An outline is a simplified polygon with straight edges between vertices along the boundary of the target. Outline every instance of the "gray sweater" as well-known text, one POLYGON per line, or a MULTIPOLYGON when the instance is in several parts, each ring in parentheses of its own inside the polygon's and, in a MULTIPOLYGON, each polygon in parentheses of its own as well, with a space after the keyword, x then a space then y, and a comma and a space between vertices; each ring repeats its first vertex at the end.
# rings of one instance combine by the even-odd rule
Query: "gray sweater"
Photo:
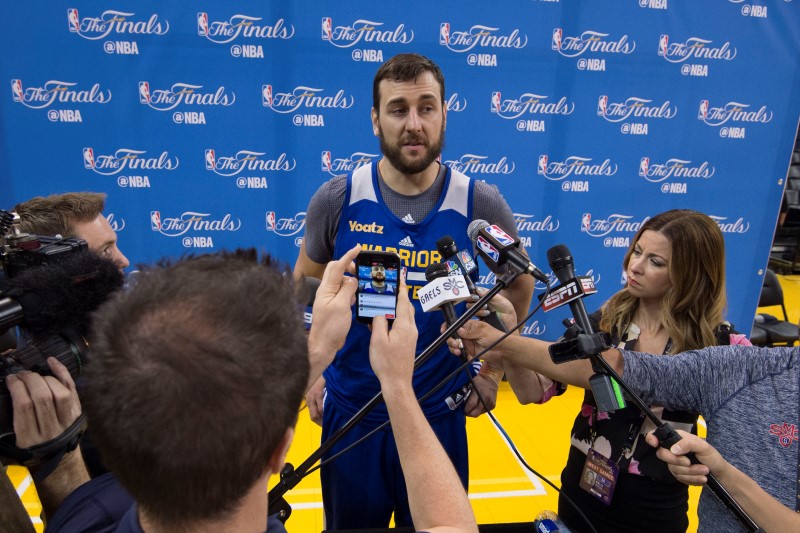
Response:
MULTIPOLYGON (((707 421, 707 440, 734 466, 753 479, 767 492, 791 509, 795 509, 797 496, 800 386, 798 367, 800 348, 764 348, 748 346, 718 346, 687 352, 673 357, 655 356, 622 350, 625 363, 623 379, 646 403, 662 405, 668 408, 700 412, 707 421)), ((699 532, 746 531, 709 489, 703 488, 698 508, 699 532)))

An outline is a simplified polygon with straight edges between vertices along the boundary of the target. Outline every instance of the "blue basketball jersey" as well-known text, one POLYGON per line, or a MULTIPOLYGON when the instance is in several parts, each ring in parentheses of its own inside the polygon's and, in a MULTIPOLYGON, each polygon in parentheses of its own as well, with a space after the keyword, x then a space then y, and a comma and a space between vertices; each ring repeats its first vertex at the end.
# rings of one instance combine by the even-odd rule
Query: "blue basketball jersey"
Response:
MULTIPOLYGON (((416 311, 415 318, 418 331, 417 355, 426 349, 439 335, 444 318, 440 311, 423 313, 416 292, 426 284, 425 271, 429 265, 443 260, 436 247, 436 241, 445 235, 451 235, 460 250, 472 250, 472 245, 467 235, 467 228, 472 219, 473 183, 470 178, 447 167, 442 193, 436 205, 422 222, 415 224, 407 223, 392 213, 381 198, 376 163, 360 167, 348 177, 347 188, 335 243, 334 258, 338 258, 358 243, 366 250, 395 251, 400 257, 402 266, 406 267, 409 295, 416 311)), ((368 349, 371 332, 367 326, 354 320, 345 344, 324 374, 329 398, 351 415, 355 413, 380 391, 380 385, 369 364, 368 349)), ((459 358, 451 354, 445 343, 427 362, 414 371, 413 385, 418 398, 427 393, 461 364, 459 358)), ((446 413, 450 409, 444 399, 460 389, 468 379, 463 372, 447 383, 421 405, 428 418, 446 413)), ((389 417, 382 403, 365 420, 372 422, 383 422, 389 417)), ((461 313, 464 307, 462 303, 457 309, 461 313)))

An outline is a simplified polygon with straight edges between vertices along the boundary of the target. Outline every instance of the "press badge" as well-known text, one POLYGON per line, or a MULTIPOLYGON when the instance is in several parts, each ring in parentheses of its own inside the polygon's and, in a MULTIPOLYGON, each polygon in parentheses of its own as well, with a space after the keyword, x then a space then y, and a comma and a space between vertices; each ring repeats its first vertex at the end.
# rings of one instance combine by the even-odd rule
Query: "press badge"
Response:
POLYGON ((610 505, 613 494, 619 475, 619 468, 616 463, 590 448, 588 451, 586 460, 579 485, 583 489, 587 491, 606 505, 610 505))

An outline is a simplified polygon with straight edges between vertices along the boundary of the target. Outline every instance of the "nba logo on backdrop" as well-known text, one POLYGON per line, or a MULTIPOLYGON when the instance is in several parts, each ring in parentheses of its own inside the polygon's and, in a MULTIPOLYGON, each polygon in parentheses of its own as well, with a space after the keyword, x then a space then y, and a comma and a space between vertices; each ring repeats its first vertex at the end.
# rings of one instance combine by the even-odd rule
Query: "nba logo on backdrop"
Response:
POLYGON ((24 99, 21 81, 20 79, 12 79, 11 82, 12 94, 12 98, 14 102, 22 102, 24 99))
POLYGON ((216 167, 215 153, 214 149, 205 149, 205 165, 207 170, 214 170, 216 167))
POLYGON ((68 11, 68 27, 69 31, 75 33, 79 32, 79 28, 80 24, 79 21, 78 10, 71 7, 68 11))
POLYGON ((86 169, 95 169, 95 162, 93 150, 91 147, 83 148, 83 155, 84 165, 86 169))
POLYGON ((445 45, 449 44, 450 40, 450 24, 446 22, 440 24, 440 28, 439 43, 441 45, 445 45))
POLYGON ((151 229, 154 231, 161 231, 161 217, 159 211, 151 211, 151 229))
POLYGON ((639 172, 639 176, 644 177, 648 176, 649 164, 649 157, 643 157, 640 161, 639 172))
POLYGON ((203 12, 199 12, 197 15, 197 30, 199 36, 208 36, 208 17, 207 13, 203 12))
POLYGON ((668 35, 661 35, 659 41, 658 56, 667 56, 668 44, 669 39, 668 35))
POLYGON ((322 29, 322 40, 332 40, 332 21, 331 17, 323 17, 321 25, 322 29))
POLYGON ((321 156, 321 170, 324 172, 330 172, 331 168, 331 155, 330 151, 322 151, 321 156))
POLYGON ((499 113, 501 105, 501 93, 496 91, 492 93, 491 100, 491 107, 490 111, 494 113, 499 113))
POLYGON ((151 99, 150 92, 149 82, 145 81, 139 81, 139 93, 140 103, 145 104, 149 104, 151 99))
POLYGON ((273 102, 273 90, 272 85, 262 85, 262 105, 266 107, 271 107, 273 102))
POLYGON ((563 32, 561 28, 554 28, 552 36, 552 41, 551 45, 553 50, 560 50, 561 48, 563 32))
POLYGON ((266 229, 269 231, 275 231, 276 227, 276 215, 274 211, 268 211, 266 214, 266 229))
POLYGON ((538 174, 546 174, 548 163, 548 156, 546 155, 540 155, 538 159, 538 174))
POLYGON ((591 218, 592 218, 590 213, 584 213, 582 217, 581 226, 581 231, 584 232, 589 232, 591 224, 591 218))
POLYGON ((605 116, 607 111, 607 107, 608 97, 607 95, 602 95, 599 97, 597 111, 598 116, 605 116))
POLYGON ((698 114, 698 119, 704 120, 707 116, 709 107, 709 101, 707 100, 701 100, 699 107, 698 114))

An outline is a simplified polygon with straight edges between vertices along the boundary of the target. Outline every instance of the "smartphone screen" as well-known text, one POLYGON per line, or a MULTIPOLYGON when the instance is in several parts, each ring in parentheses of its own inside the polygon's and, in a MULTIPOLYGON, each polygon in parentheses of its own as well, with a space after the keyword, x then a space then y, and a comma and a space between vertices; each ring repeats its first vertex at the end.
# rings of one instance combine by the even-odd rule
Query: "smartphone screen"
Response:
POLYGON ((356 261, 358 280, 358 284, 356 307, 356 316, 359 321, 370 323, 375 316, 383 316, 390 320, 395 318, 398 287, 398 277, 400 265, 398 254, 383 252, 365 252, 358 254, 356 261))

